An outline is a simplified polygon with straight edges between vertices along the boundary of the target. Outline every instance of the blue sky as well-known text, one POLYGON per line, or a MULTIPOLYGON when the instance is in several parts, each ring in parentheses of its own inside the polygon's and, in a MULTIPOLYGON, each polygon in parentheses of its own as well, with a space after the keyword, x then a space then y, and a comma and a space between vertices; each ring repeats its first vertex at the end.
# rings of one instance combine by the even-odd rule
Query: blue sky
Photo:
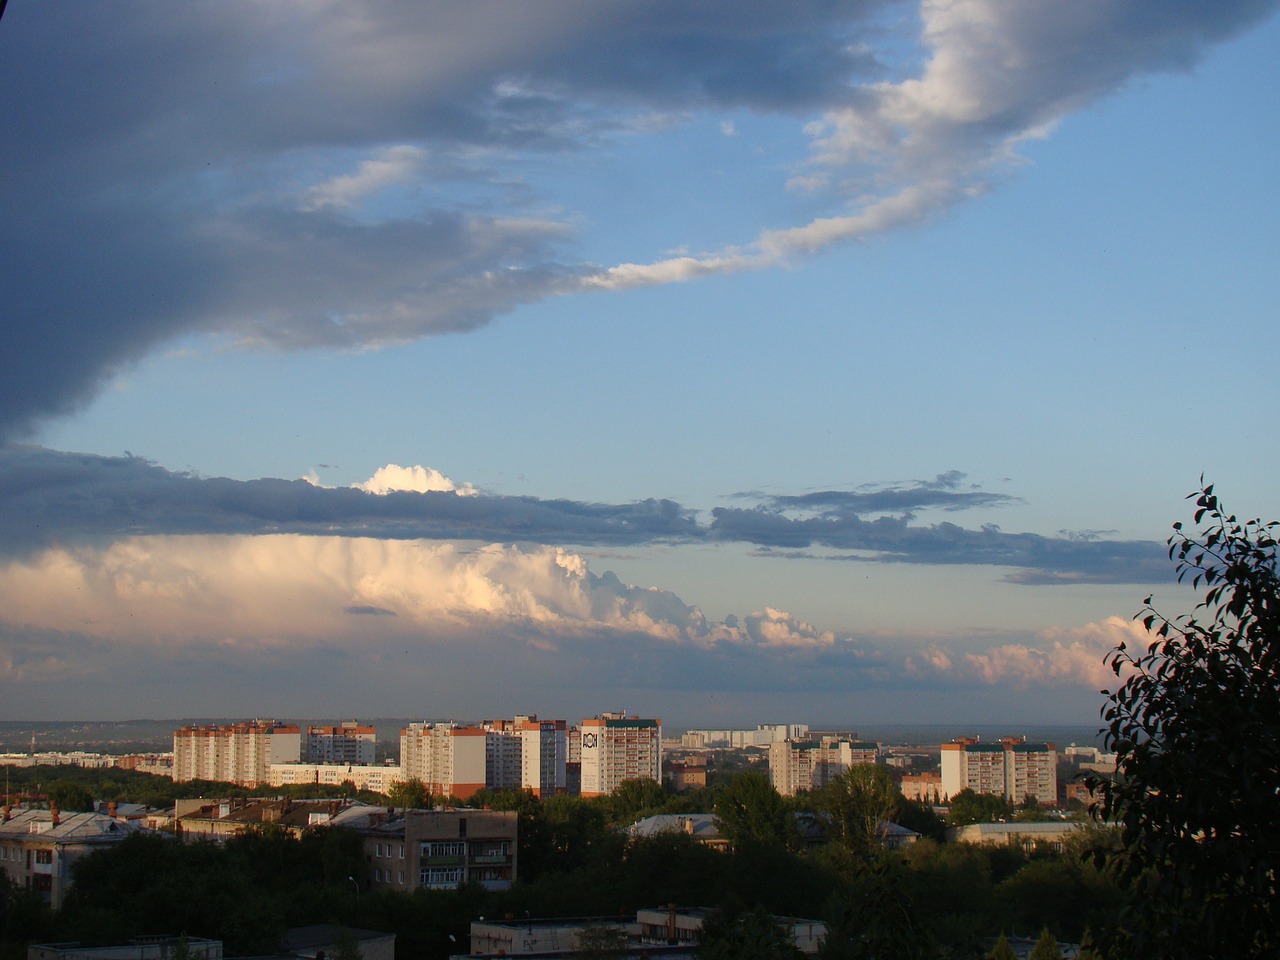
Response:
POLYGON ((573 718, 620 706, 682 723, 1092 722, 1109 647, 1136 635, 1129 618, 1149 591, 1176 610, 1192 601, 1172 587, 1162 542, 1203 470, 1237 511, 1275 516, 1277 238, 1276 3, 833 2, 818 4, 542 4, 250 4, 11 6, 0 25, 0 82, 17 104, 0 121, 9 156, 0 194, 6 322, 0 397, 0 714, 10 718, 223 714, 489 716, 529 710, 573 718))

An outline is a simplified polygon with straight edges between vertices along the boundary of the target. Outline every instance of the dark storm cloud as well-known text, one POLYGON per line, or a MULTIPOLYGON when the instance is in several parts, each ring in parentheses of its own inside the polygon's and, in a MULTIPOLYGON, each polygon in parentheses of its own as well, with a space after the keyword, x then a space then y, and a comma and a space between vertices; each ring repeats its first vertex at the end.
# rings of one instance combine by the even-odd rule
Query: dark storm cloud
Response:
POLYGON ((400 539, 433 539, 605 544, 682 540, 702 535, 690 513, 667 499, 616 505, 523 497, 459 496, 452 493, 391 492, 382 496, 351 488, 328 489, 300 480, 265 479, 245 481, 173 473, 135 457, 114 458, 54 452, 32 447, 8 446, 0 455, 0 550, 20 554, 51 546, 106 542, 123 536, 157 534, 251 534, 284 533, 400 539))
MULTIPOLYGON (((893 111, 901 80, 930 55, 888 25, 917 25, 889 0, 653 2, 642 0, 551 0, 529 5, 496 0, 282 3, 218 0, 83 3, 21 3, 8 10, 0 34, 0 140, 6 147, 0 179, 0 303, 0 439, 15 437, 90 400, 105 378, 168 339, 197 332, 285 348, 374 346, 478 327, 519 305, 562 294, 601 269, 572 255, 574 210, 560 224, 539 222, 564 199, 539 197, 523 179, 527 158, 599 145, 653 115, 736 109, 833 118, 879 149, 884 169, 923 171, 943 184, 916 204, 944 204, 965 192, 968 165, 982 171, 1015 138, 1119 87, 1139 71, 1184 68, 1210 43, 1234 34, 1275 8, 1274 0, 1050 4, 977 0, 924 43, 949 63, 978 63, 982 79, 964 93, 978 105, 973 120, 904 122, 893 111), (351 181, 405 147, 419 152, 393 172, 406 203, 362 218, 356 200, 389 180, 351 181), (307 200, 328 183, 329 202, 307 200), (933 160, 962 156, 961 170, 933 160)), ((796 241, 804 251, 847 236, 837 229, 826 239, 796 241)), ((860 163, 828 145, 823 163, 860 163)), ((886 229, 900 220, 882 215, 866 221, 886 229)))
POLYGON ((485 2, 265 5, 233 2, 23 4, 10 11, 0 32, 0 89, 6 91, 0 138, 7 146, 0 186, 1 296, 6 315, 0 359, 0 438, 24 431, 35 418, 66 413, 93 397, 104 377, 174 335, 206 330, 286 347, 382 344, 478 326, 518 305, 558 293, 580 268, 563 260, 560 238, 480 209, 426 203, 406 222, 355 224, 339 210, 297 210, 280 169, 307 169, 308 152, 350 150, 355 163, 389 144, 415 142, 433 153, 433 176, 492 179, 494 171, 449 159, 454 150, 487 147, 559 150, 576 148, 619 123, 600 103, 682 108, 701 103, 816 109, 863 61, 841 37, 867 3, 831 2, 795 8, 771 3, 653 4, 566 0, 530 5, 485 2))
MULTIPOLYGON (((1017 568, 1008 579, 1016 583, 1163 582, 1170 577, 1163 546, 1148 542, 1004 532, 991 524, 974 530, 951 523, 917 524, 912 513, 927 508, 960 509, 965 501, 937 500, 936 483, 863 492, 844 498, 828 491, 821 501, 838 505, 817 515, 791 516, 787 496, 756 508, 715 508, 710 525, 698 522, 697 512, 665 498, 617 504, 488 495, 460 496, 450 492, 396 492, 380 495, 353 488, 327 489, 299 480, 205 478, 166 470, 137 457, 100 457, 11 444, 0 448, 0 553, 19 557, 48 547, 106 543, 126 536, 160 534, 296 534, 397 539, 435 539, 610 546, 709 541, 752 543, 784 557, 813 556, 802 552, 814 547, 858 552, 857 560, 889 563, 974 564, 1017 568), (886 503, 902 510, 898 516, 876 516, 886 503)), ((970 506, 991 506, 1013 498, 976 494, 970 506)))

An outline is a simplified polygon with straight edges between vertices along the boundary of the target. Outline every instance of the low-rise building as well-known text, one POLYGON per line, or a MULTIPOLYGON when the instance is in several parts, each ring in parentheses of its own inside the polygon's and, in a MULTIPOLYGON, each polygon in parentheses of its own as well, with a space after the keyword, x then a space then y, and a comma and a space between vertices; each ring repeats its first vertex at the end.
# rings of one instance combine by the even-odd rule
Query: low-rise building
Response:
POLYGON ((177 801, 174 810, 175 832, 183 839, 220 841, 266 825, 274 825, 297 835, 312 828, 334 825, 358 826, 366 823, 370 814, 385 813, 385 808, 352 801, 333 799, 300 799, 279 797, 269 798, 186 799, 177 801))
POLYGON ((284 934, 282 955, 303 960, 323 960, 340 956, 344 950, 353 947, 361 960, 394 960, 396 935, 392 933, 326 924, 319 924, 301 927, 289 928, 284 934))
POLYGON ((57 809, 22 808, 16 809, 6 806, 0 824, 0 869, 17 886, 33 890, 54 909, 60 907, 64 896, 72 881, 72 867, 78 860, 94 851, 123 841, 129 834, 146 830, 139 822, 97 813, 62 813, 57 809))
POLYGON ((348 781, 358 790, 387 794, 394 785, 403 779, 401 767, 383 764, 351 765, 337 763, 329 764, 288 763, 271 765, 268 770, 268 783, 272 786, 300 785, 339 786, 348 781))
MULTIPOLYGON (((590 949, 589 938, 593 930, 615 931, 623 956, 679 958, 694 958, 701 935, 701 929, 710 911, 706 909, 669 907, 638 910, 635 916, 591 916, 556 918, 533 918, 472 921, 471 928, 470 958, 509 956, 572 957, 590 949)), ((804 955, 815 955, 826 932, 823 922, 789 917, 774 917, 789 934, 793 942, 804 955)))
POLYGON ((223 941, 189 936, 150 936, 134 938, 127 944, 104 946, 85 946, 79 943, 64 942, 28 945, 27 960, 175 960, 181 956, 191 960, 223 960, 223 941))
POLYGON ((979 823, 949 828, 946 832, 948 842, 960 842, 1002 846, 1012 844, 1020 845, 1029 852, 1040 846, 1048 846, 1059 851, 1063 850, 1068 839, 1082 829, 1083 825, 1080 821, 1048 821, 1042 822, 1022 821, 1003 823, 979 823))
POLYGON ((663 777, 674 791, 679 792, 684 790, 705 788, 707 784, 707 769, 706 758, 699 756, 687 756, 680 759, 668 759, 663 762, 663 777))
POLYGON ((465 882, 476 883, 490 890, 508 889, 517 876, 518 821, 516 812, 467 809, 403 810, 369 817, 365 825, 359 828, 368 865, 367 886, 375 890, 453 889, 465 882))

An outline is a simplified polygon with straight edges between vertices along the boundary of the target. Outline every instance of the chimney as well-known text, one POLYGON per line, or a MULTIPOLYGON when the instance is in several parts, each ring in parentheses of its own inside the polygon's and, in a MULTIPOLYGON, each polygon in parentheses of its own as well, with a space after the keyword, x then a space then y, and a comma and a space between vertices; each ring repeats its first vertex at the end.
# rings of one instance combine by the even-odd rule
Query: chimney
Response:
POLYGON ((676 928, 677 907, 675 903, 668 903, 668 928, 667 932, 668 940, 668 944, 673 945, 678 943, 676 928))
POLYGON ((110 801, 107 805, 107 815, 113 819, 118 817, 118 803, 115 801, 110 801))
POLYGON ((60 811, 56 803, 50 802, 51 825, 57 827, 60 823, 60 811))

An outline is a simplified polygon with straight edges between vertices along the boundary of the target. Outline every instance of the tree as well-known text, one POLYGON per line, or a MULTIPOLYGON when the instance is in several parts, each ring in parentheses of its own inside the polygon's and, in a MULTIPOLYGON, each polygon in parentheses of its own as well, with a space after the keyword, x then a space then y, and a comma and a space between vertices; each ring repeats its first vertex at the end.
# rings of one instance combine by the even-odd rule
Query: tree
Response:
POLYGON ((795 832, 794 819, 785 801, 770 783, 767 776, 753 771, 744 771, 734 776, 733 780, 718 795, 714 807, 716 822, 721 834, 732 843, 736 850, 744 846, 784 845, 795 832))
POLYGON ((1006 936, 1002 933, 994 947, 987 955, 987 960, 1017 960, 1017 956, 1008 942, 1006 936))
POLYGON ((64 812, 92 812, 95 808, 94 796, 90 789, 84 784, 68 780, 59 780, 49 786, 47 791, 50 802, 64 812))
POLYGON ((1152 638, 1144 650, 1131 651, 1122 642, 1108 659, 1120 682, 1103 710, 1107 747, 1118 755, 1115 779, 1091 776, 1086 781, 1101 793, 1100 814, 1121 824, 1121 848, 1111 859, 1119 879, 1130 887, 1130 905, 1122 916, 1119 947, 1136 960, 1158 957, 1253 958, 1280 956, 1280 792, 1280 575, 1277 570, 1276 522, 1240 521, 1224 509, 1210 484, 1195 492, 1194 533, 1176 523, 1167 544, 1179 580, 1204 593, 1190 614, 1167 618, 1147 598, 1138 617, 1152 638))
POLYGON ((819 951, 819 960, 914 960, 937 955, 937 948, 923 924, 922 918, 913 908, 905 890, 904 875, 900 866, 883 861, 861 875, 845 904, 836 903, 828 911, 827 931, 819 951))
POLYGON ((854 764, 825 785, 817 796, 818 807, 830 816, 835 839, 851 850, 858 852, 871 852, 879 847, 880 826, 894 816, 901 797, 886 766, 872 763, 854 764))
POLYGON ((661 783, 651 779, 640 778, 622 780, 609 796, 609 805, 615 822, 634 822, 644 812, 660 809, 669 797, 661 783))
POLYGON ((697 956, 702 960, 802 960, 803 956, 792 940, 789 932, 760 905, 750 910, 744 909, 740 903, 731 901, 711 912, 702 925, 697 956))
POLYGON ((388 797, 394 807, 409 809, 430 809, 432 805, 430 794, 422 780, 417 778, 409 778, 393 784, 388 791, 388 797))
POLYGON ((1046 926, 1042 931, 1031 953, 1029 960, 1063 960, 1063 955, 1058 945, 1057 939, 1046 926))
POLYGON ((950 798, 947 822, 954 826, 976 823, 985 823, 1009 820, 1013 813, 1012 805, 1002 797, 992 794, 978 794, 970 788, 965 788, 950 798))

